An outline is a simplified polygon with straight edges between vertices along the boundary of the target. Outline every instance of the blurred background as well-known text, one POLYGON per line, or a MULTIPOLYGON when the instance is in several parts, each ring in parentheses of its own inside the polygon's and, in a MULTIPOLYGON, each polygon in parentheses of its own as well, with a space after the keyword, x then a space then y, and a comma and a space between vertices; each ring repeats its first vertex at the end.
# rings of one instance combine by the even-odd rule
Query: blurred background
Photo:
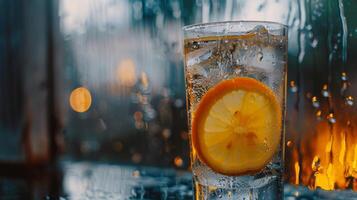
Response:
POLYGON ((171 0, 55 0, 51 1, 29 0, 0 0, 0 167, 4 169, 26 166, 46 166, 61 162, 88 161, 140 166, 151 166, 189 170, 189 144, 188 140, 182 50, 182 26, 195 23, 229 20, 261 20, 278 22, 289 25, 289 46, 286 163, 286 180, 293 184, 307 186, 311 189, 321 188, 326 190, 341 189, 357 189, 357 158, 356 107, 353 101, 357 93, 356 82, 357 20, 357 2, 352 0, 256 0, 252 1, 236 0, 171 0))

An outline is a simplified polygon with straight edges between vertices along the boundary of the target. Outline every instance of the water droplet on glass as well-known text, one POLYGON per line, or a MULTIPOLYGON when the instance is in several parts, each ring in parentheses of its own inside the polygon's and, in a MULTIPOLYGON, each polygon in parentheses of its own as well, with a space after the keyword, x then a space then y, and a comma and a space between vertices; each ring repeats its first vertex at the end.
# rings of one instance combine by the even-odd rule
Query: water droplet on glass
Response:
POLYGON ((342 94, 346 91, 348 87, 348 84, 345 80, 342 84, 341 89, 341 94, 342 94))
POLYGON ((292 93, 296 93, 298 90, 298 88, 295 82, 296 81, 290 81, 290 90, 292 93))
POLYGON ((308 92, 306 94, 306 98, 309 99, 313 98, 312 97, 312 93, 308 92))
POLYGON ((351 121, 349 120, 347 120, 346 124, 348 125, 346 126, 351 126, 351 121))
POLYGON ((341 75, 341 80, 346 81, 348 80, 347 73, 346 72, 342 72, 341 75))
POLYGON ((135 189, 132 189, 131 192, 132 195, 135 196, 138 194, 136 192, 135 189))
POLYGON ((331 112, 331 113, 328 114, 327 117, 328 122, 332 124, 336 123, 336 119, 334 115, 335 114, 331 112))
POLYGON ((322 116, 321 118, 322 114, 322 111, 321 110, 317 110, 315 114, 315 115, 318 120, 322 120, 322 116))
POLYGON ((324 84, 322 89, 321 93, 323 97, 329 97, 328 85, 326 84, 324 84))
POLYGON ((318 39, 314 38, 316 39, 313 39, 311 43, 311 47, 316 48, 318 44, 318 39))
POLYGON ((347 96, 345 99, 345 104, 349 106, 353 106, 354 102, 354 98, 351 96, 347 96))
POLYGON ((199 46, 198 42, 194 41, 192 44, 192 48, 194 49, 198 49, 199 47, 199 46))
POLYGON ((223 178, 219 178, 218 182, 219 182, 220 187, 226 187, 226 180, 223 178))
POLYGON ((258 61, 262 61, 263 57, 263 53, 262 52, 258 52, 257 57, 258 61))
POLYGON ((320 105, 318 98, 315 96, 313 96, 312 99, 312 103, 313 107, 318 108, 320 105))
POLYGON ((309 32, 308 34, 308 38, 312 39, 314 36, 312 32, 309 32))
POLYGON ((306 25, 306 30, 310 31, 311 29, 312 31, 312 26, 313 25, 310 24, 306 25))
POLYGON ((175 107, 180 108, 183 106, 184 102, 180 99, 176 99, 174 103, 175 107))

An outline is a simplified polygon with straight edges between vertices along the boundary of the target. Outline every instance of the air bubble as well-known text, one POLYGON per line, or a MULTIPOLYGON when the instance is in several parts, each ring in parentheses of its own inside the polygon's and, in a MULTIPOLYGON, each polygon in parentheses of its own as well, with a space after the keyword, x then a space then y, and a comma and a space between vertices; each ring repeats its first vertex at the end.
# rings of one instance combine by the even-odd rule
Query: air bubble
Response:
POLYGON ((198 49, 199 47, 199 43, 195 41, 192 43, 192 48, 194 49, 198 49))

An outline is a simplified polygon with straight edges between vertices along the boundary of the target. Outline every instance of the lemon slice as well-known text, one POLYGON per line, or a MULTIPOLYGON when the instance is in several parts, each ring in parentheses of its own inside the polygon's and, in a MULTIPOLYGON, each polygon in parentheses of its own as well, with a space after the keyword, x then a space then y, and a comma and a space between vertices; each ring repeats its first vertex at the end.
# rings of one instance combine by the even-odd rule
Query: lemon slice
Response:
POLYGON ((208 90, 199 103, 197 108, 193 114, 192 125, 192 142, 199 158, 216 172, 228 175, 239 175, 255 173, 259 171, 266 166, 276 152, 280 142, 282 118, 282 111, 276 96, 270 88, 262 83, 252 78, 239 77, 234 79, 225 80, 208 90))

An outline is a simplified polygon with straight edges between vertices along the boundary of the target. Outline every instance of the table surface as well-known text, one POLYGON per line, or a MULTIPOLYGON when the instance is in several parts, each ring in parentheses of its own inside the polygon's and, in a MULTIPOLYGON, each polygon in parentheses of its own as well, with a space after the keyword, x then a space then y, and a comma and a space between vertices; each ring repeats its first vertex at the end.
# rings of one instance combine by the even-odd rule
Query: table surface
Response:
POLYGON ((120 200, 127 199, 192 199, 193 192, 192 189, 192 177, 190 172, 171 169, 166 169, 150 167, 139 167, 87 162, 66 162, 61 164, 61 170, 53 172, 30 176, 0 177, 0 199, 64 199, 81 199, 116 199, 120 200))
MULTIPOLYGON (((0 176, 0 199, 12 200, 19 199, 33 200, 42 199, 48 200, 57 199, 63 200, 110 199, 126 200, 127 199, 153 199, 158 200, 163 199, 168 200, 172 199, 179 200, 193 199, 192 177, 190 172, 171 169, 166 169, 151 167, 140 167, 112 164, 108 164, 88 162, 65 162, 60 164, 59 170, 45 171, 30 176, 26 175, 10 176, 0 176)), ((298 187, 289 185, 285 185, 284 190, 285 199, 290 200, 305 199, 309 200, 322 199, 331 199, 338 200, 357 199, 357 193, 352 191, 338 191, 330 192, 321 190, 311 191, 304 187, 298 187)))

